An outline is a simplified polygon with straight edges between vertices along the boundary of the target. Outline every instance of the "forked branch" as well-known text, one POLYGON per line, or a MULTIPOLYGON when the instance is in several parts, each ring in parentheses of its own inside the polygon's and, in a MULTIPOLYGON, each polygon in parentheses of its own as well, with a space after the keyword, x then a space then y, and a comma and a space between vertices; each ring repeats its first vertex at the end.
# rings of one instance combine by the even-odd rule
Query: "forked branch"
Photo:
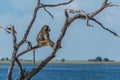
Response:
POLYGON ((105 9, 105 8, 113 6, 119 6, 115 4, 112 4, 112 2, 107 2, 110 0, 104 0, 103 4, 102 5, 99 9, 94 12, 90 13, 89 15, 91 18, 95 16, 105 9))
POLYGON ((107 30, 109 32, 118 37, 120 37, 117 33, 114 32, 115 32, 109 29, 109 28, 106 28, 105 26, 103 26, 104 25, 94 18, 94 16, 95 16, 104 10, 103 10, 108 7, 111 7, 111 6, 118 6, 114 4, 114 5, 112 3, 108 3, 108 0, 104 0, 104 2, 103 2, 102 7, 99 8, 98 10, 95 11, 95 12, 92 12, 92 13, 86 13, 86 12, 84 12, 83 10, 70 10, 70 9, 67 9, 65 10, 65 16, 66 16, 66 18, 69 21, 69 23, 73 22, 74 20, 76 20, 76 19, 86 19, 86 24, 87 26, 92 26, 93 27, 92 25, 89 24, 89 20, 91 20, 100 25, 104 30, 107 30), (78 14, 76 14, 73 17, 69 17, 69 13, 78 13, 78 14), (78 12, 79 12, 79 13, 78 12))
POLYGON ((65 5, 69 4, 73 1, 75 0, 68 0, 70 1, 66 2, 55 4, 42 4, 42 2, 39 6, 39 8, 44 7, 56 7, 65 5))

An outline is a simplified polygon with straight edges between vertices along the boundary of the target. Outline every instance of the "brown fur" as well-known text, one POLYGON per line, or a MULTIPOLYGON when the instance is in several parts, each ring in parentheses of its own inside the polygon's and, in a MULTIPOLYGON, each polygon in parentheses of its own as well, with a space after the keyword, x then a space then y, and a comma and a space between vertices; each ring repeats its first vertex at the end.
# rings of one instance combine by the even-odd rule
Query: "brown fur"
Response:
POLYGON ((44 25, 40 31, 37 36, 37 40, 36 38, 38 44, 40 47, 45 46, 49 46, 54 49, 54 47, 55 43, 50 40, 49 33, 50 29, 48 25, 44 25))

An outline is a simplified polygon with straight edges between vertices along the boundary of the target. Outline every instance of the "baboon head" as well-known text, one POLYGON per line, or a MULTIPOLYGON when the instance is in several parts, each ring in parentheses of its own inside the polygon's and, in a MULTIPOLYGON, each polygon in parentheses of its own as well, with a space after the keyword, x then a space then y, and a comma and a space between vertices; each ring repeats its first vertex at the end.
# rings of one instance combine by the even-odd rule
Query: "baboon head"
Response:
POLYGON ((42 29, 46 31, 46 32, 50 32, 51 31, 48 25, 44 25, 42 29))

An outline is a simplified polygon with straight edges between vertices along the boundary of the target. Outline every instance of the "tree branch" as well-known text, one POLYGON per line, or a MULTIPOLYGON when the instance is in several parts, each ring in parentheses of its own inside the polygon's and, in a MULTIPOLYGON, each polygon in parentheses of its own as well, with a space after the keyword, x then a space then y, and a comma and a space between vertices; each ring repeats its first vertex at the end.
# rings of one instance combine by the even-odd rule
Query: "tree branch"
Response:
POLYGON ((111 3, 108 3, 109 0, 104 0, 104 1, 101 7, 97 10, 95 12, 89 13, 89 17, 91 17, 91 18, 95 16, 105 9, 105 8, 113 6, 119 6, 111 3))
POLYGON ((16 57, 16 62, 19 68, 19 75, 22 75, 22 66, 18 58, 16 56, 15 59, 16 57))
POLYGON ((43 7, 46 12, 54 19, 54 16, 44 7, 43 7))
POLYGON ((40 0, 37 0, 37 4, 34 10, 34 12, 31 20, 28 26, 22 39, 18 44, 18 46, 22 45, 26 40, 32 26, 36 18, 38 9, 39 9, 40 0))
POLYGON ((44 7, 56 7, 65 5, 69 4, 73 1, 75 0, 70 0, 70 1, 62 3, 54 4, 41 4, 39 7, 39 8, 44 7))
POLYGON ((21 51, 23 52, 17 53, 19 54, 15 57, 19 57, 23 55, 32 50, 34 50, 38 48, 41 48, 37 45, 31 48, 26 48, 28 49, 21 51))
POLYGON ((120 37, 118 34, 111 30, 103 26, 103 24, 98 21, 94 18, 93 17, 99 13, 104 9, 107 7, 105 6, 109 7, 106 5, 110 5, 111 4, 106 2, 109 0, 104 0, 104 1, 101 8, 99 9, 93 13, 87 13, 82 10, 74 10, 66 9, 65 11, 65 15, 66 19, 68 19, 70 24, 71 23, 75 20, 78 19, 86 19, 87 20, 86 25, 88 26, 92 26, 93 28, 93 26, 89 24, 89 20, 91 20, 95 22, 101 26, 104 30, 106 30, 114 35, 118 37, 120 37), (70 18, 69 15, 69 13, 78 13, 79 12, 81 13, 77 14, 70 18), (90 15, 91 14, 93 15, 90 15))
POLYGON ((13 25, 8 25, 5 30, 6 32, 8 30, 11 34, 12 35, 14 48, 18 47, 17 46, 16 35, 15 34, 16 32, 13 25))
POLYGON ((120 37, 118 34, 111 30, 103 26, 104 25, 95 19, 93 18, 90 20, 92 20, 98 24, 105 30, 106 30, 111 33, 115 36, 120 37))

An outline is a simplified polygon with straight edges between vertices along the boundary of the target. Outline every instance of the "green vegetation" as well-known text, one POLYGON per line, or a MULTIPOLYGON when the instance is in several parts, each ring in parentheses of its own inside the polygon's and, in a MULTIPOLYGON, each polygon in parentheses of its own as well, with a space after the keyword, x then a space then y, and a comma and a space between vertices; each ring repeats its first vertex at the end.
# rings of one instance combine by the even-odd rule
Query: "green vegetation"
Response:
POLYGON ((110 60, 109 58, 103 58, 99 56, 98 56, 94 59, 90 59, 87 61, 91 61, 96 62, 94 61, 101 62, 114 62, 114 60, 110 60))
MULTIPOLYGON (((99 56, 94 59, 90 59, 87 61, 79 61, 81 60, 76 61, 72 60, 74 61, 70 61, 63 58, 64 59, 54 61, 50 61, 49 64, 120 64, 120 62, 113 62, 115 61, 108 59, 110 58, 102 58, 99 56)), ((7 56, 6 58, 1 58, 0 60, 0 64, 10 64, 10 60, 7 56)), ((33 64, 33 61, 31 60, 24 60, 22 59, 20 60, 22 64, 33 64)), ((37 61, 34 63, 39 64, 41 63, 41 61, 37 61)))

